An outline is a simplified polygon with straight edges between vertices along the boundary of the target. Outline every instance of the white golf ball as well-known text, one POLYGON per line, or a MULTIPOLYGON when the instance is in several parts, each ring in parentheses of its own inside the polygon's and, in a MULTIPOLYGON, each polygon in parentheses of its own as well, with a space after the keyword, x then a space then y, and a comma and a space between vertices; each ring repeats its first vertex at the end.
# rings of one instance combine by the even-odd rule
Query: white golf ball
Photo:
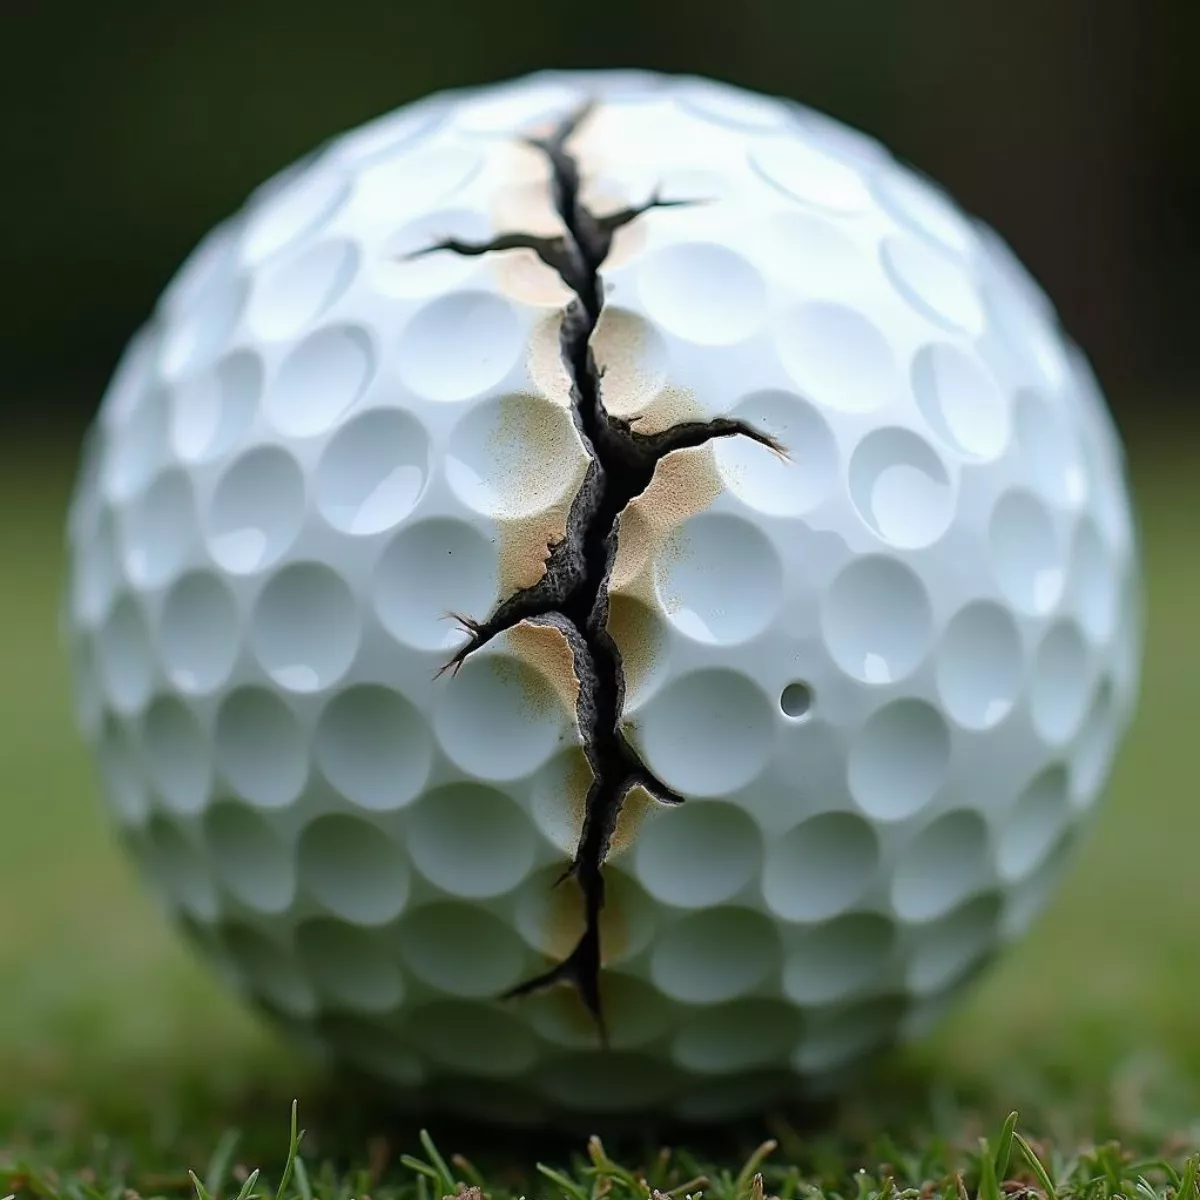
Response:
POLYGON ((420 101, 330 142, 258 191, 198 246, 127 350, 91 431, 69 521, 70 577, 65 616, 83 725, 125 843, 192 939, 232 983, 293 1033, 427 1101, 512 1120, 643 1108, 708 1119, 834 1081, 889 1042, 920 1034, 1044 905, 1104 784, 1136 699, 1141 647, 1139 567, 1121 446, 1095 379, 1042 293, 997 236, 871 139, 798 105, 690 77, 553 73, 420 101), (550 985, 506 996, 551 971, 550 985))

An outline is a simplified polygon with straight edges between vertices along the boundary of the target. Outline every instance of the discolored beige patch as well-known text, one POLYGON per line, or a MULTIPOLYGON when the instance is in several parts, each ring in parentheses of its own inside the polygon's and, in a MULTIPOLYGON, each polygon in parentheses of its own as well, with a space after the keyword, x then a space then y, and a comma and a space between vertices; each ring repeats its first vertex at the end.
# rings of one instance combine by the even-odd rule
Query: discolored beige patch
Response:
POLYGON ((645 510, 649 517, 648 524, 664 535, 706 509, 722 493, 723 485, 716 463, 713 443, 709 442, 702 446, 673 451, 658 462, 650 486, 630 505, 645 510))
POLYGON ((662 645, 662 629, 653 609, 644 597, 626 592, 610 594, 607 630, 622 651, 622 664, 627 698, 636 693, 648 678, 662 645))
POLYGON ((562 356, 561 335, 564 313, 557 311, 540 319, 530 332, 526 364, 531 380, 540 393, 557 405, 569 411, 573 408, 572 392, 573 382, 562 356))
POLYGON ((640 314, 627 309, 606 307, 601 313, 590 338, 594 358, 601 375, 601 390, 606 409, 610 415, 625 419, 642 416, 666 385, 665 357, 659 337, 640 314))
POLYGON ((565 537, 566 518, 569 508, 568 504, 526 517, 499 520, 499 582, 501 596, 507 596, 517 591, 534 586, 544 576, 551 549, 565 537))
POLYGON ((533 250, 521 248, 494 254, 492 264, 497 284, 506 295, 524 304, 560 309, 570 302, 574 294, 563 282, 560 275, 541 260, 533 250))
POLYGON ((549 160, 544 153, 520 140, 512 139, 497 144, 495 150, 498 159, 495 170, 496 176, 505 181, 491 190, 489 207, 496 235, 518 232, 538 237, 556 237, 565 234, 565 227, 555 205, 552 170, 549 160))
POLYGON ((628 181, 615 179, 610 176, 599 176, 595 162, 581 163, 581 179, 579 195, 579 202, 586 210, 600 217, 632 207, 646 198, 637 196, 628 181))
POLYGON ((627 794, 618 817, 610 845, 608 858, 614 858, 622 854, 632 846, 642 826, 646 820, 663 811, 666 806, 660 803, 642 786, 638 785, 627 794))
MULTIPOLYGON (((567 958, 575 948, 584 932, 585 924, 581 890, 567 879, 550 892, 547 903, 546 944, 549 948, 554 962, 560 962, 567 958)), ((614 889, 608 889, 600 918, 601 957, 603 965, 615 958, 619 958, 629 946, 629 924, 625 913, 621 895, 614 889)))
MULTIPOLYGON (((500 158, 496 173, 506 181, 490 192, 489 214, 495 237, 517 234, 540 238, 554 238, 565 236, 565 226, 554 204, 552 170, 545 154, 522 142, 514 140, 496 148, 500 158)), ((543 262, 532 249, 515 249, 488 255, 495 278, 503 293, 524 304, 562 309, 574 295, 556 271, 543 262)))
MULTIPOLYGON (((651 197, 627 186, 622 186, 612 179, 590 179, 585 176, 581 188, 581 201, 589 211, 602 218, 648 203, 651 197)), ((647 239, 645 223, 646 213, 619 227, 613 234, 602 270, 609 271, 625 266, 645 250, 647 239)))
POLYGON ((523 395, 502 398, 496 453, 497 460, 510 459, 513 464, 512 479, 505 479, 505 486, 519 492, 535 491, 546 496, 549 503, 520 503, 512 506, 519 515, 500 516, 499 581, 503 596, 534 585, 543 577, 551 549, 566 537, 569 512, 591 462, 569 413, 556 405, 523 395))
MULTIPOLYGON (((605 269, 612 270, 624 266, 639 256, 645 248, 647 240, 647 234, 644 222, 646 214, 619 228, 614 234, 605 261, 605 269)), ((601 215, 619 210, 629 205, 613 205, 600 208, 601 215)))
POLYGON ((523 129, 522 136, 527 141, 537 141, 546 142, 553 138, 559 131, 564 120, 581 106, 573 106, 552 117, 547 117, 540 121, 532 122, 523 129))
POLYGON ((581 745, 569 749, 569 763, 564 782, 563 803, 571 818, 576 844, 581 834, 586 814, 587 798, 595 778, 594 774, 581 745))
POLYGON ((496 639, 495 645, 500 648, 501 644, 512 653, 496 653, 488 661, 497 680, 513 691, 521 716, 530 721, 540 721, 554 715, 558 699, 551 681, 539 671, 527 670, 525 658, 516 651, 515 627, 496 639))
POLYGON ((659 461, 649 487, 628 505, 617 521, 617 550, 609 582, 609 615, 607 627, 624 665, 627 695, 635 692, 648 675, 660 650, 661 632, 655 614, 661 606, 655 585, 656 564, 668 553, 669 533, 708 507, 723 490, 712 442, 702 446, 674 451, 659 461))
POLYGON ((558 628, 523 621, 510 630, 509 639, 514 653, 531 667, 548 682, 574 721, 580 690, 580 682, 576 674, 573 653, 565 635, 558 628))
MULTIPOLYGON (((615 164, 605 150, 613 142, 612 109, 598 104, 579 124, 565 147, 578 164, 580 175, 579 201, 588 211, 602 217, 647 203, 652 198, 650 189, 655 183, 645 179, 626 179, 627 164, 615 164)), ((646 232, 642 219, 636 219, 615 231, 603 268, 610 270, 626 265, 642 252, 646 243, 646 232)))
POLYGON ((613 603, 623 595, 636 596, 653 603, 653 592, 648 596, 637 588, 636 583, 644 577, 647 557, 659 538, 649 515, 636 499, 621 512, 616 523, 617 547, 608 582, 610 605, 609 630, 613 632, 613 603))
POLYGON ((577 111, 574 126, 562 149, 578 164, 581 174, 585 174, 593 158, 596 130, 609 114, 607 107, 602 103, 595 101, 583 103, 577 111))
POLYGON ((637 416, 634 428, 637 433, 648 435, 660 433, 676 425, 693 420, 707 421, 710 417, 691 393, 684 389, 672 386, 663 388, 648 402, 637 416))
POLYGON ((623 593, 648 599, 655 593, 645 591, 645 581, 670 532, 707 508, 723 490, 724 485, 718 470, 712 442, 701 446, 673 451, 658 462, 650 486, 630 503, 617 520, 617 549, 609 584, 610 597, 623 593))
POLYGON ((667 383, 667 355, 660 336, 641 315, 626 309, 606 308, 601 313, 591 339, 591 347, 600 376, 600 389, 605 408, 611 415, 631 422, 636 433, 648 435, 659 433, 682 422, 707 419, 711 417, 690 391, 667 383))

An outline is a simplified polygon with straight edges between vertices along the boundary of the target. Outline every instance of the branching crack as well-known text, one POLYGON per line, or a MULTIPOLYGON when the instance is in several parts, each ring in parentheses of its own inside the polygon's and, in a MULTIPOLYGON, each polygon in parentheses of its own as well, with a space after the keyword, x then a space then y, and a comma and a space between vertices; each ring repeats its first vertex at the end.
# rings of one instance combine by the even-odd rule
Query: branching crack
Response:
POLYGON ((681 423, 650 436, 637 433, 634 420, 616 418, 606 411, 590 341, 605 302, 600 270, 610 251, 615 232, 651 209, 693 202, 652 199, 646 204, 600 217, 581 203, 579 167, 566 145, 590 109, 585 107, 564 120, 550 136, 527 143, 544 153, 551 164, 554 201, 566 233, 553 239, 513 232, 481 245, 449 238, 417 253, 448 251, 469 256, 528 248, 557 273, 574 295, 564 314, 560 341, 562 357, 572 382, 573 417, 591 462, 568 514, 566 537, 549 547, 545 573, 537 583, 502 600, 486 620, 453 613, 468 638, 441 670, 455 672, 473 652, 523 621, 560 630, 571 650, 580 686, 576 717, 593 778, 586 800, 584 820, 573 860, 558 882, 574 878, 583 896, 584 931, 572 952, 553 968, 505 993, 508 999, 564 982, 575 986, 605 1041, 607 1037, 599 986, 601 959, 600 917, 604 902, 603 867, 621 810, 629 791, 640 786, 661 803, 679 803, 683 800, 653 774, 620 730, 626 684, 620 654, 608 631, 608 582, 616 552, 618 518, 627 505, 650 485, 657 463, 672 451, 701 446, 716 438, 744 436, 783 456, 784 450, 774 438, 730 417, 681 423))

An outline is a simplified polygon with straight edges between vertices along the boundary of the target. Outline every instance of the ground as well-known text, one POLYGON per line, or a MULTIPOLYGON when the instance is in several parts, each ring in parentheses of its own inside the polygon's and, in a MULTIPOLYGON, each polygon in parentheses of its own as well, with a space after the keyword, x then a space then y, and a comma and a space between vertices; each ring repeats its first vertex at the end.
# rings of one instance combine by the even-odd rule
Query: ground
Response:
POLYGON ((1190 1152, 1200 1148, 1200 954, 1195 953, 1200 911, 1200 802, 1188 750, 1200 710, 1200 643, 1193 626, 1200 607, 1200 557, 1194 553, 1200 486, 1198 441, 1184 433, 1174 438, 1130 437, 1148 583, 1149 635, 1141 710, 1096 827, 1067 882, 1027 943, 996 969, 930 1041, 882 1065, 836 1112, 760 1117, 734 1129, 668 1135, 688 1147, 659 1162, 657 1141, 614 1139, 589 1149, 585 1138, 490 1140, 482 1131, 434 1125, 433 1138, 452 1164, 443 1171, 412 1119, 386 1114, 355 1085, 315 1078, 231 1002, 176 943, 111 841, 85 753, 73 733, 67 679, 56 642, 60 531, 72 463, 60 453, 11 446, 0 473, 0 781, 0 1193, 59 1195, 185 1194, 192 1167, 217 1195, 256 1194, 434 1197, 479 1181, 488 1195, 645 1195, 647 1186, 704 1193, 717 1199, 759 1195, 751 1151, 768 1137, 778 1143, 761 1164, 765 1191, 789 1198, 817 1187, 859 1200, 925 1186, 921 1196, 978 1194, 988 1200, 1026 1184, 1038 1191, 1199 1199, 1190 1152), (307 1126, 300 1164, 280 1188, 293 1097, 307 1126), (1005 1120, 1013 1109, 1052 1179, 1039 1179, 1018 1139, 1009 1154, 1005 1120), (245 1170, 258 1164, 266 1173, 251 1183, 245 1170))

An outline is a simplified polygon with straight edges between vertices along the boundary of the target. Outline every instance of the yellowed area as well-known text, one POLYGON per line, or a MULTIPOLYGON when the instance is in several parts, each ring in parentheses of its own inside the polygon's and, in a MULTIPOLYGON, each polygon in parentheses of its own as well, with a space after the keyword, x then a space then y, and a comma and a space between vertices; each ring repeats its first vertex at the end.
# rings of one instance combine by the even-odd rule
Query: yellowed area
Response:
POLYGON ((613 416, 625 419, 640 415, 665 385, 665 373, 657 362, 652 362, 647 351, 654 335, 641 315, 626 309, 608 307, 602 311, 590 339, 593 354, 601 375, 602 394, 607 411, 613 416))
POLYGON ((576 843, 581 833, 586 813, 587 798, 595 778, 582 746, 571 748, 569 752, 570 763, 565 782, 563 802, 571 817, 574 839, 576 843))
POLYGON ((624 595, 635 596, 648 603, 653 603, 653 591, 647 594, 637 588, 643 574, 647 556, 656 544, 657 536, 654 525, 645 511, 636 500, 626 507, 616 520, 617 546, 609 579, 610 617, 609 632, 614 633, 613 602, 624 595))
POLYGON ((694 420, 707 420, 709 416, 690 392, 678 387, 665 387, 656 393, 641 411, 634 427, 636 432, 647 435, 656 434, 681 423, 694 420))
MULTIPOLYGON (((645 247, 647 239, 647 234, 642 218, 638 218, 618 229, 613 235, 605 262, 605 268, 611 270, 624 266, 641 254, 645 247)), ((630 206, 630 201, 620 204, 606 204, 592 210, 603 216, 630 206)), ((644 197, 636 202, 644 203, 644 197)))
POLYGON ((590 339, 596 363, 601 373, 601 393, 606 409, 611 415, 634 422, 636 432, 649 435, 661 432, 681 422, 706 419, 708 415, 690 391, 668 384, 665 370, 655 359, 655 336, 642 316, 625 309, 605 308, 590 339))
MULTIPOLYGON (((581 203, 598 218, 609 216, 646 203, 651 197, 643 192, 635 193, 630 187, 621 187, 612 178, 590 179, 587 164, 582 164, 583 177, 580 195, 581 203)), ((645 248, 647 236, 643 221, 640 217, 624 225, 614 232, 603 266, 604 270, 612 270, 623 266, 635 259, 645 248)))
MULTIPOLYGON (((563 237, 565 226, 554 205, 551 167, 545 155, 514 138, 497 147, 495 153, 500 157, 495 172, 502 181, 492 189, 488 200, 493 236, 520 234, 538 238, 563 237)), ((523 305, 560 309, 570 301, 572 294, 556 271, 543 262, 532 249, 513 249, 489 255, 490 264, 500 290, 523 305)))
MULTIPOLYGON (((555 961, 562 961, 574 950, 585 929, 582 893, 576 881, 568 879, 550 892, 547 898, 547 944, 555 961)), ((619 957, 629 946, 629 927, 621 894, 614 888, 608 890, 600 918, 601 956, 602 965, 614 957, 619 957)))
POLYGON ((708 508, 723 490, 723 483, 717 466, 714 447, 711 441, 702 446, 673 451, 658 463, 650 485, 630 506, 638 508, 646 516, 646 525, 663 535, 680 526, 687 520, 708 508))
POLYGON ((540 393, 557 405, 569 410, 573 408, 571 376, 562 358, 561 339, 563 312, 557 311, 539 319, 530 334, 526 363, 531 380, 540 393))
MULTIPOLYGON (((493 235, 522 234, 534 237, 555 237, 563 235, 564 227, 553 203, 551 169, 543 154, 514 140, 496 148, 500 161, 495 172, 504 181, 492 189, 488 200, 493 235)), ((532 249, 514 249, 488 256, 499 289, 519 302, 540 307, 560 307, 569 300, 570 294, 557 272, 542 262, 532 249)))
POLYGON ((552 548, 564 538, 570 504, 561 504, 527 517, 512 518, 499 521, 499 579, 500 595, 506 598, 516 592, 533 586, 543 578, 552 548))
POLYGON ((511 481, 536 494, 560 491, 569 479, 576 484, 583 478, 589 459, 577 432, 572 415, 549 397, 515 392, 500 398, 495 435, 496 452, 502 462, 519 474, 511 481))
MULTIPOLYGON (((602 129, 606 118, 611 118, 612 110, 599 105, 584 118, 568 141, 567 148, 579 166, 580 176, 580 202, 591 212, 600 218, 649 201, 645 180, 627 182, 616 177, 619 173, 607 174, 611 159, 603 153, 612 131, 602 129)), ((608 270, 618 268, 633 260, 645 248, 646 234, 642 221, 635 220, 615 232, 604 266, 608 270)))
POLYGON ((554 203, 551 166, 544 153, 516 139, 511 139, 497 144, 495 152, 499 157, 496 167, 496 178, 503 181, 492 189, 489 204, 494 230, 497 235, 520 233, 538 237, 559 237, 566 231, 554 203))
POLYGON ((527 664, 551 686, 574 723, 576 719, 576 709, 581 684, 576 674, 573 655, 566 637, 559 629, 552 626, 535 624, 526 621, 518 624, 507 635, 514 654, 527 664))
POLYGON ((661 643, 658 623, 650 606, 654 596, 635 595, 628 591, 609 595, 609 609, 607 629, 622 652, 622 664, 627 695, 635 693, 647 679, 661 643))
POLYGON ((519 394, 501 398, 495 450, 496 460, 507 465, 501 478, 505 494, 512 494, 512 516, 500 517, 499 579, 502 596, 535 585, 543 576, 551 548, 565 538, 570 509, 590 463, 570 412, 544 397, 519 394))
MULTIPOLYGON (((530 670, 518 657, 501 653, 490 656, 489 661, 497 679, 510 687, 522 714, 531 720, 541 720, 553 715, 557 698, 550 681, 539 672, 530 670)), ((511 632, 504 640, 511 637, 511 632)))
POLYGON ((657 646, 657 623, 653 614, 660 603, 654 584, 655 565, 668 551, 669 534, 709 506, 724 489, 711 443, 699 447, 673 451, 658 463, 649 487, 627 506, 617 521, 617 549, 609 586, 609 618, 607 626, 624 663, 627 691, 633 692, 649 672, 657 646))
POLYGON ((597 122, 601 120, 606 108, 601 102, 589 102, 578 113, 574 128, 564 147, 567 153, 573 156, 577 162, 582 162, 595 130, 597 122))
POLYGON ((619 856, 633 845, 637 834, 646 818, 656 812, 661 811, 663 806, 641 785, 630 790, 625 799, 614 830, 609 852, 609 858, 619 856))
POLYGON ((658 462, 650 486, 627 506, 618 519, 617 532, 618 545, 610 581, 610 596, 623 593, 648 596, 638 585, 672 531, 707 508, 723 490, 712 443, 703 446, 673 451, 658 462))
POLYGON ((499 288, 507 295, 521 303, 539 307, 560 308, 570 302, 574 294, 563 282, 558 273, 542 261, 532 249, 521 248, 499 252, 491 256, 492 265, 499 288))

